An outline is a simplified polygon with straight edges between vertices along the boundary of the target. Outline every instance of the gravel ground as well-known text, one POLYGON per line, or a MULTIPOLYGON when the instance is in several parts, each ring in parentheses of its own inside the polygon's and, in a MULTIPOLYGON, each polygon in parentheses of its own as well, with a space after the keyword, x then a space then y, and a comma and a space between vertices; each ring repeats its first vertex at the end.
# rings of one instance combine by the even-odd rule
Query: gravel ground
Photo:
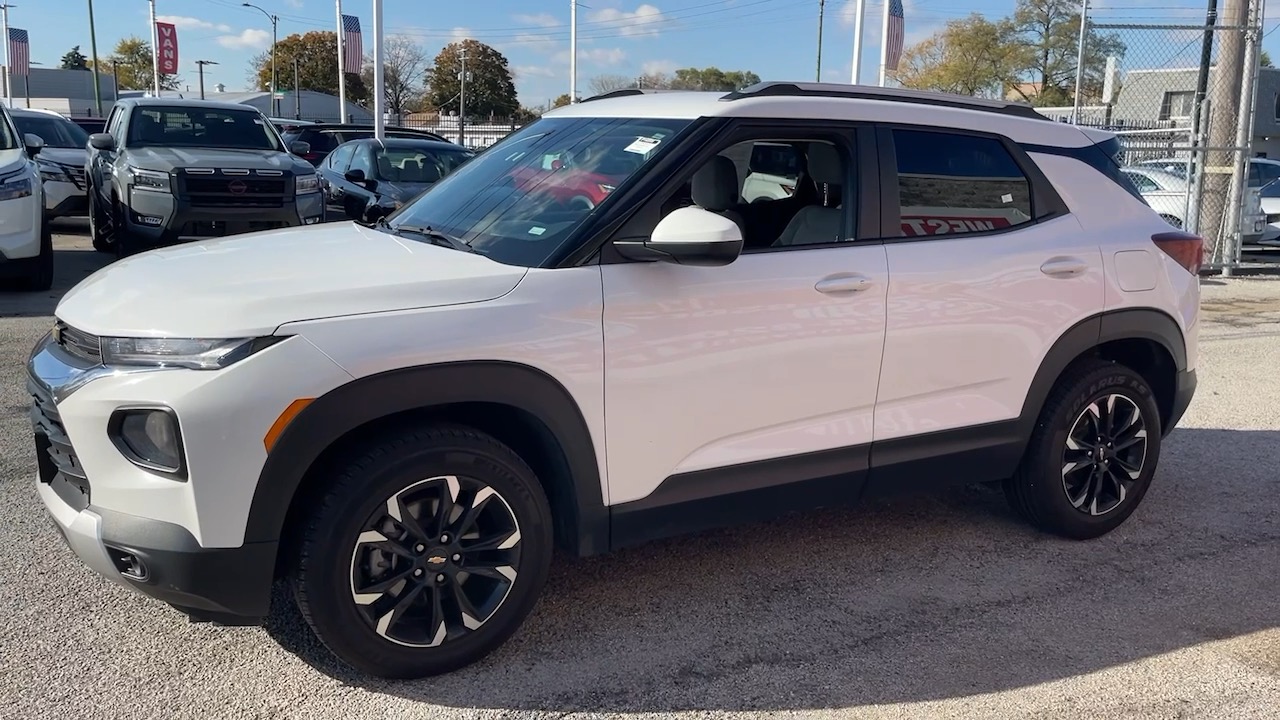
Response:
MULTIPOLYGON (((1039 535, 1012 518, 997 492, 969 487, 938 496, 903 499, 660 543, 593 560, 559 560, 546 596, 522 632, 487 661, 449 676, 422 682, 388 683, 356 677, 338 666, 310 641, 299 618, 282 596, 265 628, 224 628, 190 623, 168 608, 93 576, 66 549, 39 508, 31 484, 33 461, 22 381, 25 353, 47 325, 57 295, 0 295, 0 428, 0 718, 457 718, 462 717, 1151 718, 1276 718, 1280 704, 1280 501, 1274 488, 1280 457, 1280 388, 1280 278, 1205 279, 1199 392, 1185 419, 1166 444, 1159 475, 1141 510, 1122 529, 1093 543, 1073 543, 1039 535)), ((57 237, 61 289, 102 264, 80 236, 57 237)))

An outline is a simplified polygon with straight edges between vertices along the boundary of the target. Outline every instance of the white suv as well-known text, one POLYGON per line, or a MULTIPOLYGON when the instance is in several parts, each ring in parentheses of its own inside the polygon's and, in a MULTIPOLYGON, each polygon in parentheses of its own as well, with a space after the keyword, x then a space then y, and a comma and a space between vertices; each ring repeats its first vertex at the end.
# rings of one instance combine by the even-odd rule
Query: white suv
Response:
POLYGON ((34 160, 45 146, 42 139, 33 135, 21 133, 16 126, 8 108, 0 104, 0 279, 14 283, 21 289, 32 291, 49 290, 54 280, 54 256, 51 231, 45 213, 45 196, 39 167, 34 160))
POLYGON ((582 557, 665 536, 946 482, 999 481, 1016 511, 1044 531, 1082 540, 1110 532, 1134 512, 1153 480, 1163 438, 1179 420, 1195 391, 1201 239, 1170 227, 1127 184, 1114 161, 1115 137, 1046 120, 1025 106, 940 95, 844 86, 766 83, 735 93, 616 93, 556 110, 506 138, 375 226, 348 223, 265 232, 144 253, 101 270, 66 295, 30 360, 40 496, 75 552, 95 571, 203 620, 252 623, 266 613, 273 578, 288 577, 303 615, 336 656, 367 673, 411 678, 456 669, 486 655, 514 633, 536 604, 556 546, 582 557), (801 186, 786 198, 746 204, 733 160, 744 145, 783 142, 805 148, 801 186), (544 168, 541 158, 570 150, 595 158, 633 152, 641 161, 591 210, 564 191, 595 180, 591 164, 544 168))

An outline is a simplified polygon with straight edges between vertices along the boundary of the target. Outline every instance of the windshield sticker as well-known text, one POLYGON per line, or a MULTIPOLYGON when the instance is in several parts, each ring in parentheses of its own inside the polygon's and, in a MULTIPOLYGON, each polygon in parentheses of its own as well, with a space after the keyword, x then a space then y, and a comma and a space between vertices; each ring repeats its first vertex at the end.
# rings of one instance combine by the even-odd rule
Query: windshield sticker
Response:
POLYGON ((546 228, 542 227, 535 226, 528 230, 528 234, 539 236, 546 232, 546 228))
POLYGON ((625 151, 639 154, 646 155, 659 145, 660 141, 659 139, 648 137, 638 137, 631 144, 624 148, 625 151))

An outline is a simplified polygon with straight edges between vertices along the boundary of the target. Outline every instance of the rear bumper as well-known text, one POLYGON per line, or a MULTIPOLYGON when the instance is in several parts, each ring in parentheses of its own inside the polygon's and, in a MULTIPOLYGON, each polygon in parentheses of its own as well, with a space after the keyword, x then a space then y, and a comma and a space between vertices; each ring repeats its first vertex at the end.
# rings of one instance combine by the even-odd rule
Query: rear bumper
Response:
POLYGON ((1164 434, 1168 434, 1180 421, 1193 399, 1198 383, 1195 369, 1178 373, 1176 377, 1174 398, 1169 419, 1163 430, 1164 434))

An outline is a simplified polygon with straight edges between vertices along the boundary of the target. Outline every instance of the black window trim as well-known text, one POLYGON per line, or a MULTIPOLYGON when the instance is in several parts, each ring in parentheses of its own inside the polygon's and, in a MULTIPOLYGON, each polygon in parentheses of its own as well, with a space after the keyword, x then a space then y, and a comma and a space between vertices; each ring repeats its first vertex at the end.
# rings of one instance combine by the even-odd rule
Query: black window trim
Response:
POLYGON ((591 260, 602 265, 639 262, 622 257, 612 246, 613 240, 636 239, 633 235, 625 234, 627 222, 656 205, 660 205, 685 183, 699 167, 713 156, 738 143, 783 138, 790 140, 830 141, 838 145, 845 156, 845 182, 842 191, 852 187, 856 195, 855 203, 844 203, 842 230, 852 238, 837 242, 743 249, 742 256, 804 250, 859 247, 877 244, 876 231, 880 224, 881 209, 877 203, 881 176, 872 123, 864 121, 818 121, 807 119, 729 118, 718 121, 715 131, 671 168, 654 167, 649 171, 661 178, 660 184, 648 191, 646 196, 630 204, 625 216, 611 223, 588 243, 597 249, 591 260))
POLYGON ((882 199, 880 241, 886 243, 917 242, 992 237, 1025 230, 1070 214, 1068 207, 1044 174, 1029 156, 1030 147, 1021 145, 1004 135, 976 130, 935 125, 918 125, 906 123, 876 122, 876 145, 880 153, 881 181, 880 185, 882 199), (900 197, 894 130, 966 136, 994 140, 1002 145, 1028 181, 1030 186, 1031 220, 1017 225, 985 231, 916 236, 902 236, 900 197))

